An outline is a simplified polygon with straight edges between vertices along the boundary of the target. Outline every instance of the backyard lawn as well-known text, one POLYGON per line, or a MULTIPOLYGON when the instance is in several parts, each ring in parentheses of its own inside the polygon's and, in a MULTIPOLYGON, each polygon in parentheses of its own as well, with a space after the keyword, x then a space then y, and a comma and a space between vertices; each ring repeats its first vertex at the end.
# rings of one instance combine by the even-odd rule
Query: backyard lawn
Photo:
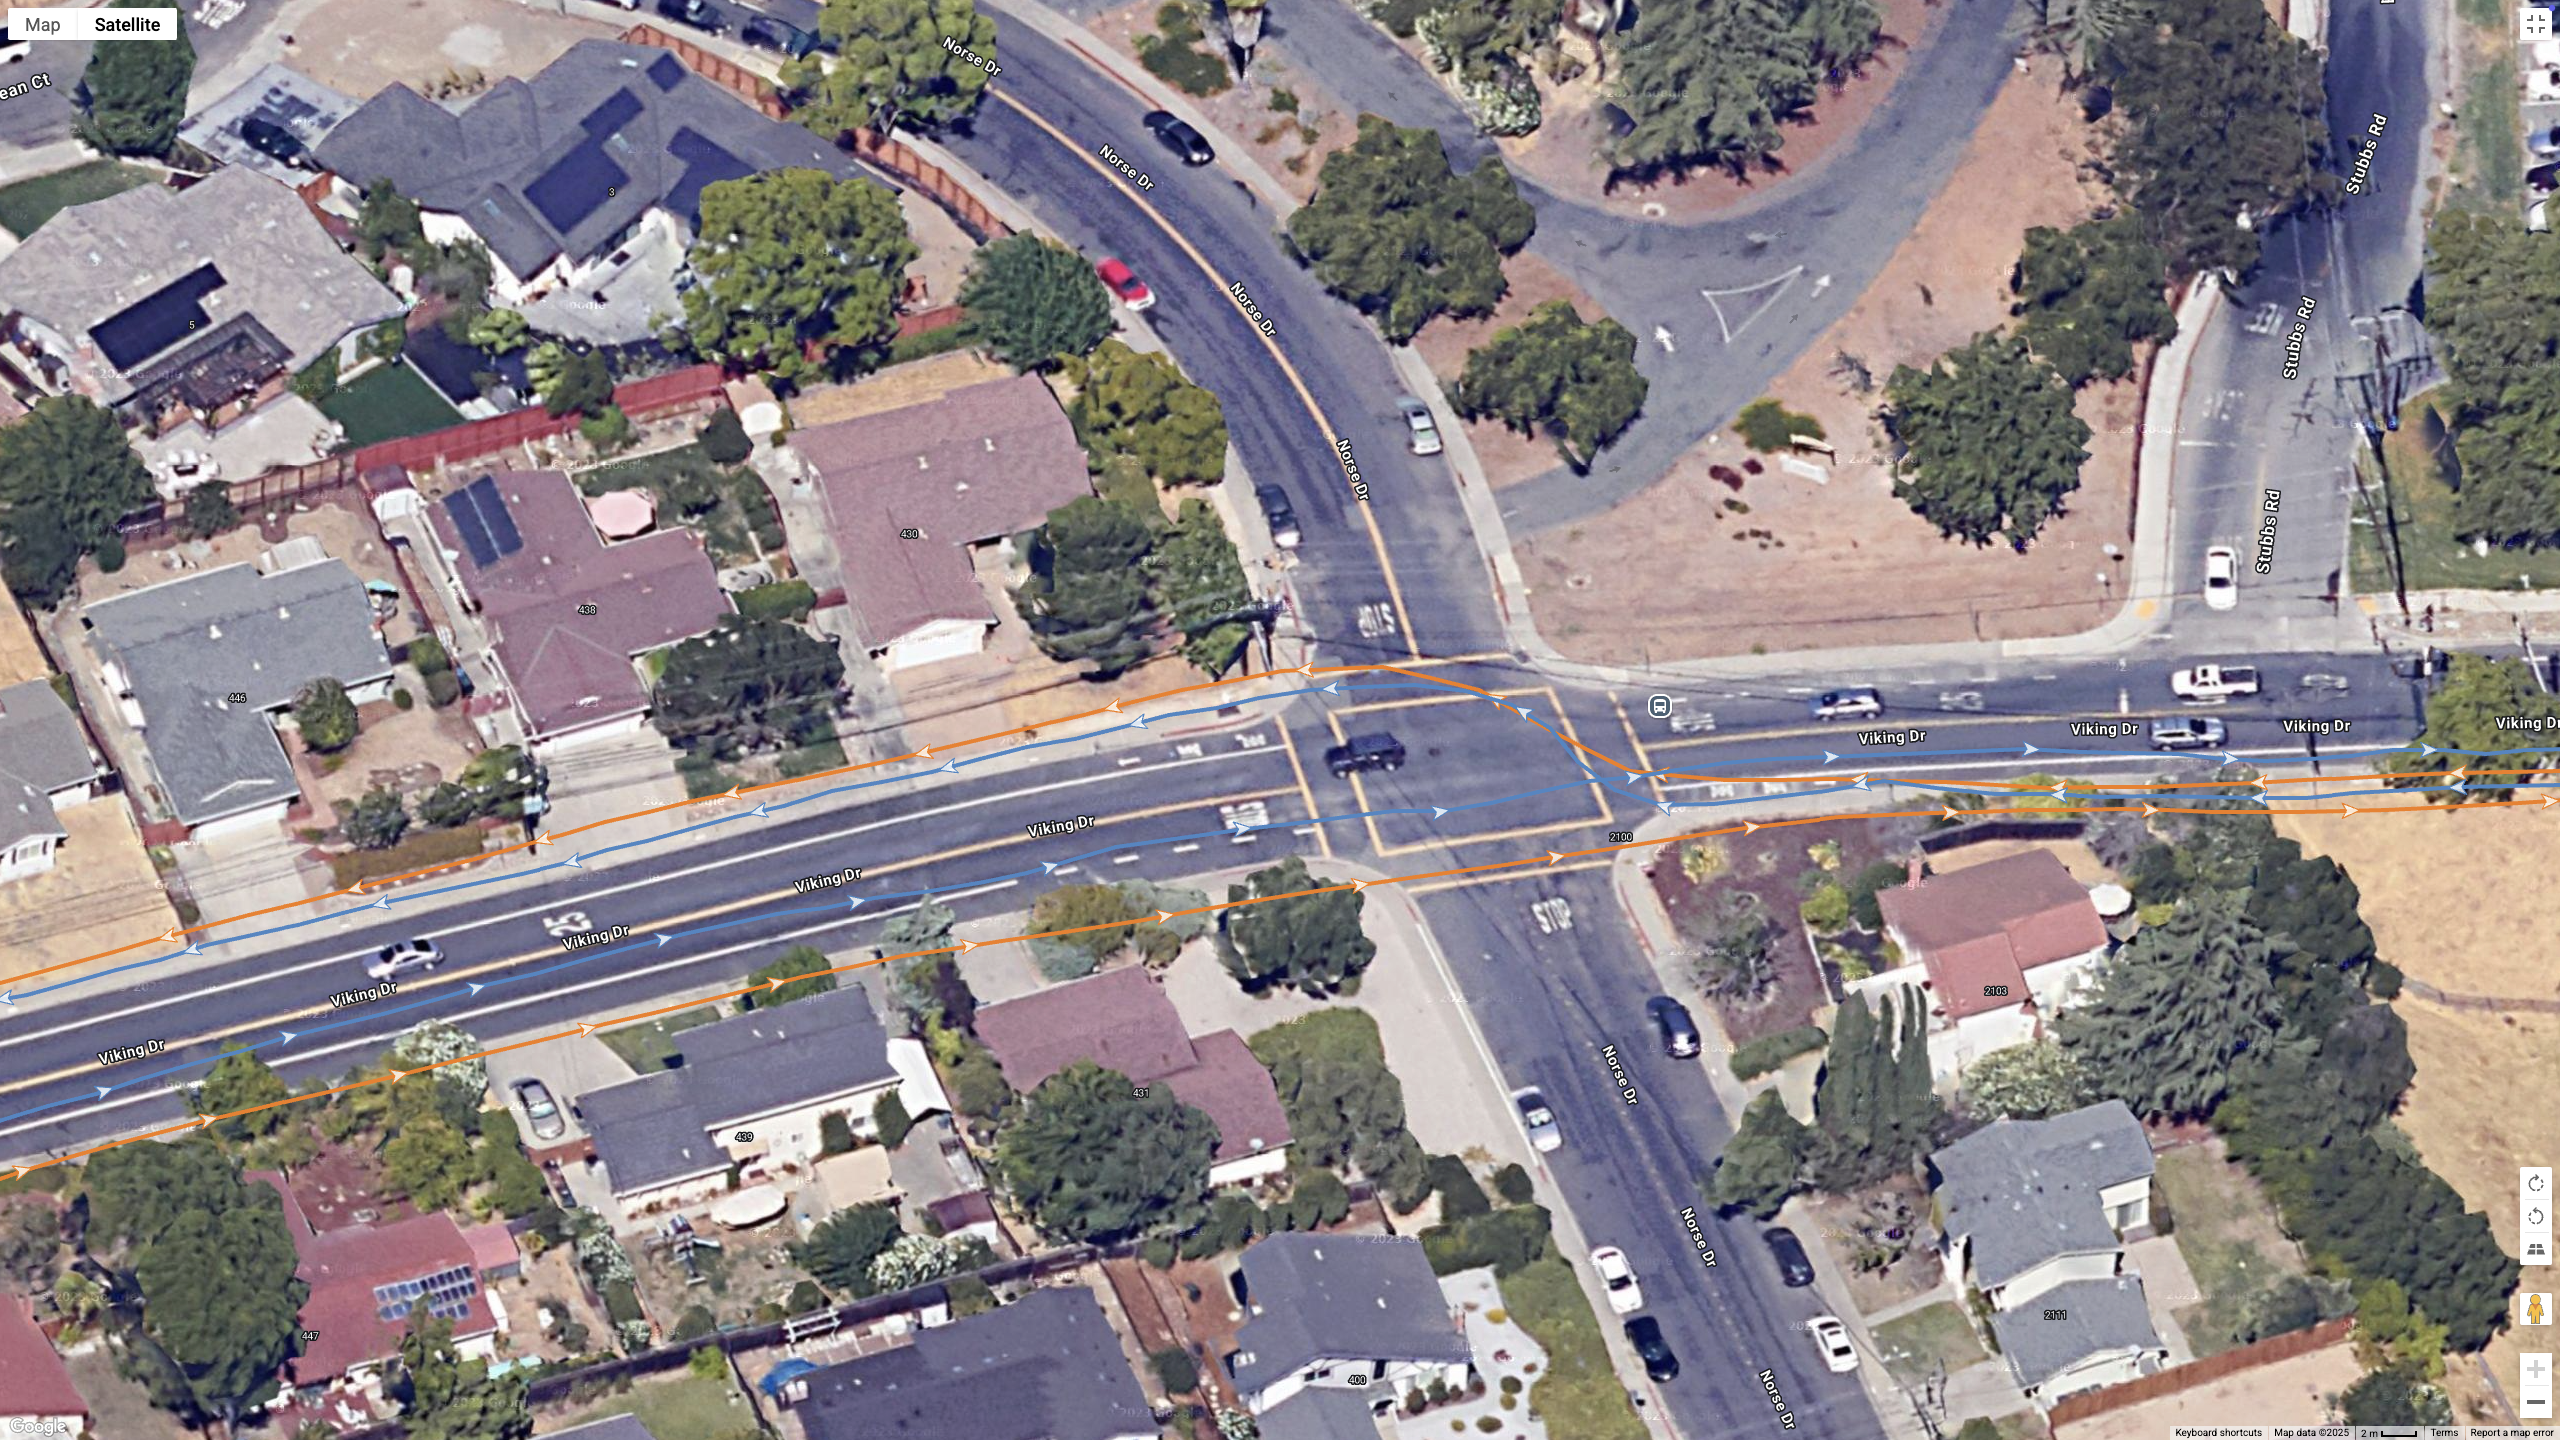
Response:
POLYGON ((647 1074, 670 1068, 667 1062, 680 1048, 673 1037, 684 1030, 711 1023, 720 1018, 717 1006, 706 1005, 658 1017, 630 1026, 598 1032, 597 1037, 638 1074, 647 1074))
POLYGON ((629 1391, 576 1414, 572 1424, 584 1424, 626 1414, 635 1418, 654 1436, 709 1440, 760 1435, 754 1413, 743 1393, 727 1378, 707 1380, 687 1372, 677 1379, 637 1381, 629 1391))
POLYGON ((98 200, 153 181, 153 172, 111 160, 99 160, 0 187, 0 227, 22 239, 64 208, 98 200))
POLYGON ((346 428, 345 448, 351 450, 384 441, 432 432, 461 423, 464 417, 407 364, 393 363, 379 367, 345 385, 321 400, 319 409, 346 428))
POLYGON ((578 472, 574 480, 588 497, 627 488, 645 489, 655 497, 662 526, 680 522, 699 532, 714 563, 723 568, 750 564, 759 559, 759 542, 767 553, 784 548, 783 535, 764 484, 750 469, 718 467, 696 443, 618 461, 578 472))
POLYGON ((2162 1152, 2156 1157, 2155 1187, 2168 1202, 2175 1245, 2195 1280, 2202 1301, 2174 1312, 2198 1359, 2235 1347, 2254 1297, 2279 1281, 2304 1272, 2296 1247, 2282 1232, 2273 1209, 2246 1170, 2226 1158, 2219 1140, 2162 1152))
POLYGON ((1965 1315, 1953 1302, 1940 1302, 1872 1327, 1872 1341, 1887 1370, 1903 1385, 1924 1385, 1941 1366, 1950 1375, 1988 1358, 1965 1315))

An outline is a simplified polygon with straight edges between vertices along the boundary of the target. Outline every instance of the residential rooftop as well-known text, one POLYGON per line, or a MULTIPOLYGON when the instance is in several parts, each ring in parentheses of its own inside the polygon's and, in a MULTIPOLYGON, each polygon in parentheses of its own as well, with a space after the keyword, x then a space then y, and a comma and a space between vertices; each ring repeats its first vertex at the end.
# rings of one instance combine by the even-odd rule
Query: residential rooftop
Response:
POLYGON ((1936 1190, 1947 1236, 1971 1241, 1970 1263, 1979 1285, 1995 1288, 2058 1256, 2112 1251, 2119 1243, 2101 1198, 2101 1190, 2151 1176, 2155 1165, 2146 1134, 2124 1101, 2110 1100, 2043 1120, 2002 1120, 1930 1155, 1940 1178, 1936 1190))
POLYGON ((395 1355, 414 1307, 423 1301, 434 1315, 450 1320, 458 1338, 485 1334, 496 1328, 469 1237, 450 1213, 434 1211, 384 1223, 315 1232, 283 1177, 273 1172, 249 1172, 245 1178, 265 1184, 278 1195, 299 1261, 295 1275, 311 1288, 300 1312, 302 1327, 317 1334, 291 1364, 298 1383, 318 1383, 395 1355))
POLYGON ((816 1370, 805 1377, 809 1395, 793 1407, 808 1440, 1114 1440, 1159 1433, 1118 1338, 1092 1291, 1081 1287, 1040 1288, 1001 1308, 918 1332, 910 1345, 816 1370))
POLYGON ((95 779, 100 769, 75 713, 48 680, 38 679, 0 688, 0 853, 34 835, 50 833, 59 838, 68 834, 56 818, 51 794, 95 779))
POLYGON ((2103 947, 2109 938, 2090 896, 2050 850, 2037 849, 1926 878, 1918 887, 1890 887, 1876 892, 1883 919, 1920 958, 1929 976, 1932 1005, 1954 1020, 2019 1004, 2028 994, 2024 972, 2103 947))
POLYGON ((2002 1352, 2022 1386, 2038 1386, 2093 1356, 2161 1349, 2161 1343, 2150 1318, 2139 1276, 2071 1281, 2045 1292, 2027 1306, 1993 1313, 1990 1321, 2002 1352))
POLYGON ((1417 1238, 1293 1232, 1263 1237, 1245 1250, 1239 1266, 1251 1316, 1238 1331, 1233 1377, 1249 1395, 1315 1361, 1331 1358, 1456 1363, 1470 1359, 1470 1345, 1417 1238))

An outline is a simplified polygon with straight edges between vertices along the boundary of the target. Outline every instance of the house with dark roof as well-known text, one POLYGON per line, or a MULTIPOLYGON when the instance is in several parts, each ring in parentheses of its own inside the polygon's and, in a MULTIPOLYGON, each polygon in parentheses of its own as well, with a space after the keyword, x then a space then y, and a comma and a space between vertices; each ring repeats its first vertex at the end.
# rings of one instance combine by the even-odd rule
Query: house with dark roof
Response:
POLYGON ((916 1332, 913 1343, 796 1375, 781 1390, 807 1440, 1156 1440, 1161 1432, 1124 1354, 1121 1340, 1092 1291, 1079 1286, 1038 1289, 994 1310, 916 1332))
POLYGON ((295 1276, 310 1288, 299 1315, 308 1340, 288 1366, 297 1387, 364 1381, 395 1357, 413 1311, 423 1304, 431 1315, 451 1321, 456 1348, 467 1357, 494 1359, 498 1337, 509 1329, 505 1312, 487 1288, 486 1258, 501 1249, 512 1258, 516 1247, 502 1220, 465 1230, 448 1212, 432 1211, 396 1220, 350 1225, 324 1231, 314 1228, 285 1177, 274 1172, 249 1172, 244 1178, 270 1186, 280 1198, 287 1230, 299 1258, 295 1276))
POLYGON ((477 614, 489 648, 467 659, 475 673, 495 673, 537 752, 633 733, 646 723, 651 699, 636 662, 645 653, 706 632, 734 610, 696 533, 679 526, 608 544, 601 536, 578 489, 565 473, 543 471, 487 473, 426 507, 441 554, 429 568, 460 611, 477 614))
POLYGON ((2167 1355, 2149 1320, 2139 1276, 2125 1272, 2124 1236, 2150 1225, 2150 1187, 2155 1164, 2147 1135, 2125 1103, 2111 1100, 2043 1120, 1996 1122, 1930 1155, 1942 1234, 1940 1250, 1948 1281, 1959 1293, 1977 1288, 1993 1308, 1993 1328, 2022 1387, 2048 1401, 2070 1391, 2128 1380, 2167 1355))
POLYGON ((60 1355, 35 1321, 27 1300, 13 1295, 0 1299, 0 1433, 76 1440, 88 1434, 91 1412, 60 1355))
POLYGON ((974 1027, 1015 1091, 1026 1092, 1073 1063, 1089 1060, 1143 1085, 1164 1084, 1184 1103, 1201 1110, 1217 1125, 1220 1138, 1209 1176, 1213 1186, 1244 1183, 1283 1172, 1291 1132, 1272 1077, 1233 1029, 1192 1037, 1159 980, 1143 966, 1131 966, 1052 986, 1017 999, 979 1008, 974 1027))
POLYGON ((1319 1389, 1356 1391, 1377 1414, 1438 1379, 1454 1390, 1465 1388, 1472 1370, 1472 1354, 1461 1316, 1445 1296, 1417 1238, 1294 1232, 1266 1236, 1243 1251, 1236 1284, 1250 1316, 1235 1334, 1237 1349, 1223 1362, 1247 1408, 1257 1415, 1285 1410, 1300 1395, 1319 1389))
POLYGON ((890 671, 976 654, 999 619, 995 605, 977 574, 977 553, 988 549, 1007 570, 1017 563, 1013 538, 1039 526, 1053 509, 1091 493, 1086 457, 1063 410, 1042 380, 1028 374, 965 386, 919 404, 811 427, 789 435, 790 446, 815 475, 856 631, 866 649, 890 671))
POLYGON ((406 311, 403 303, 331 238, 299 193, 247 169, 225 168, 181 191, 148 185, 63 210, 0 260, 0 361, 49 394, 80 394, 160 431, 193 418, 212 430, 282 393, 291 375, 329 352, 353 365, 360 333, 406 311))
POLYGON ((822 1153, 821 1120, 831 1114, 843 1116, 859 1138, 877 1134, 872 1112, 881 1095, 895 1091, 913 1117, 948 1109, 921 1042, 887 1035, 861 986, 850 986, 682 1031, 677 1066, 577 1096, 574 1106, 627 1224, 638 1226, 644 1213, 692 1205, 727 1192, 730 1167, 758 1177, 813 1165, 822 1153))
POLYGON ((196 573, 90 604, 81 616, 111 698, 147 752, 151 805, 194 829, 245 830, 281 820, 299 789, 274 727, 308 681, 337 679, 358 704, 389 697, 393 670, 362 583, 343 562, 327 559, 268 574, 244 563, 196 573))
POLYGON ((104 768, 73 711, 48 680, 38 679, 0 688, 0 883, 51 869, 57 847, 69 837, 56 812, 95 798, 104 768))
POLYGON ((2089 889, 2078 883, 2051 850, 2033 849, 1876 892, 1887 935, 1910 963, 1852 983, 1849 989, 1875 997, 1904 986, 1919 990, 1930 1017, 1928 1037, 1933 1075, 1942 1086, 1954 1084, 1968 1066, 1993 1051, 2031 1042, 2058 1012, 2085 994, 2112 942, 2089 889))
POLYGON ((420 205, 426 238, 441 244, 472 237, 487 248, 493 263, 493 294, 507 306, 520 307, 556 290, 599 291, 653 241, 689 246, 706 185, 782 168, 816 168, 839 176, 855 173, 849 159, 799 126, 767 118, 663 49, 591 39, 573 46, 532 78, 505 78, 457 112, 397 84, 380 92, 331 130, 315 150, 320 165, 335 177, 336 203, 351 211, 369 185, 384 180, 420 205))

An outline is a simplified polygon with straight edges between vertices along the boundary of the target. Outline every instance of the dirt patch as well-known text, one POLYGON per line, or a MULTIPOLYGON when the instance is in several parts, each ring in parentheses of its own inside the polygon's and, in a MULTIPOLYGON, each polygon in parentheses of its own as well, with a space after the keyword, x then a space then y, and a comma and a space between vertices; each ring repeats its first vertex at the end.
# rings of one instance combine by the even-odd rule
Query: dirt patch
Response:
MULTIPOLYGON (((1562 86, 1539 83, 1545 120, 1533 134, 1499 141, 1508 164, 1555 194, 1597 208, 1684 223, 1769 202, 1795 184, 1815 178, 1822 162, 1862 129, 1927 40, 1945 11, 1939 0, 1879 0, 1884 22, 1874 56, 1859 75, 1823 89, 1812 110, 1785 128, 1776 168, 1737 178, 1723 171, 1699 172, 1683 179, 1611 186, 1599 150, 1605 131, 1598 112, 1611 80, 1596 70, 1562 86)), ((1419 57, 1418 41, 1403 45, 1419 57)))
MULTIPOLYGON (((1502 330, 1524 323, 1538 306, 1556 300, 1569 301, 1584 320, 1597 320, 1607 313, 1556 267, 1525 251, 1506 262, 1507 294, 1491 315, 1478 320, 1439 319, 1427 325, 1412 345, 1446 390, 1454 386, 1470 352, 1488 342, 1502 330)), ((1541 436, 1518 434, 1497 420, 1459 421, 1491 487, 1501 489, 1552 470, 1563 461, 1553 442, 1541 436)))
POLYGON ((959 388, 1009 377, 1013 371, 968 349, 886 369, 851 383, 813 385, 790 397, 788 405, 793 427, 803 429, 932 402, 959 388))
MULTIPOLYGON (((1580 525, 1530 538, 1520 550, 1546 637, 1573 658, 1608 664, 1781 649, 2020 638, 2077 632, 2105 621, 2125 585, 2103 547, 2128 543, 2138 385, 2091 385, 2079 395, 2078 412, 2093 431, 2079 489, 2027 553, 1948 542, 1893 495, 1885 439, 1873 413, 1896 364, 1923 364, 2008 319, 2007 278, 2030 226, 2076 224, 2103 200, 2103 189, 2081 171, 2095 143, 2074 99, 2059 93, 2057 61, 2043 57, 2009 80, 1946 187, 1870 289, 1770 387, 1789 409, 1813 415, 1837 452, 1823 481, 1788 472, 1779 457, 1755 457, 1730 433, 1708 437, 1643 494, 1580 525), (1690 556, 1683 565, 1627 565, 1629 554, 1690 556)), ((1745 329, 1769 291, 1720 297, 1725 324, 1745 329)))
POLYGON ((2328 1399, 2352 1384, 2363 1373, 2350 1344, 2344 1342, 2295 1358, 2239 1372, 2210 1383, 2063 1427, 2056 1432, 2059 1440, 2158 1440, 2182 1427, 2212 1426, 2238 1418, 2254 1423, 2319 1424, 2326 1417, 2328 1399))
MULTIPOLYGON (((50 870, 0 886, 0 948, 8 957, 6 975, 12 976, 112 951, 161 935, 180 923, 123 796, 107 796, 57 813, 67 835, 50 870)), ((126 953, 95 962, 100 966, 128 963, 134 956, 126 953)), ((50 976, 47 983, 78 978, 83 969, 50 976)))
MULTIPOLYGON (((2548 1001, 2560 992, 2548 959, 2547 937, 2560 919, 2560 903, 2540 881, 2560 859, 2560 836, 2531 823, 2538 811, 2488 811, 2455 815, 2402 817, 2397 824, 2359 824, 2344 816, 2285 819, 2282 832, 2345 866, 2361 891, 2360 913, 2375 932, 2379 953, 2417 980, 2454 994, 2548 1001), (2506 897, 2497 906, 2478 903, 2484 893, 2506 897)), ((2546 1107, 2514 1104, 2511 1097, 2560 1092, 2560 1015, 2517 1009, 2505 1013, 2435 1004, 2405 992, 2395 1005, 2406 1023, 2416 1076, 2397 1121, 2427 1163, 2474 1208, 2484 1211, 2502 1245, 2512 1247, 2518 1228, 2516 1165, 2560 1152, 2560 1123, 2546 1107)), ((2458 1423, 2509 1424, 2475 1365, 2457 1360, 2447 1375, 2458 1423)), ((2485 1356, 2500 1384, 2513 1385, 2520 1348, 2512 1329, 2493 1341, 2485 1356)))
POLYGON ((302 796, 315 809, 311 828, 339 822, 366 793, 385 788, 415 801, 443 781, 457 778, 480 750, 479 740, 459 706, 438 710, 424 702, 425 684, 405 664, 395 669, 395 686, 413 695, 413 707, 404 711, 388 700, 358 706, 359 728, 355 742, 342 751, 324 756, 305 749, 298 734, 286 733, 286 750, 295 768, 302 796))
POLYGON ((623 24, 584 20, 502 0, 331 0, 303 18, 285 47, 288 64, 352 97, 370 97, 392 83, 406 83, 422 92, 452 77, 530 76, 582 39, 614 37, 623 24))
MULTIPOLYGON (((1312 197, 1324 156, 1357 138, 1357 110, 1304 67, 1281 59, 1270 44, 1260 47, 1247 79, 1209 97, 1187 96, 1194 108, 1234 146, 1239 146, 1300 202, 1312 197)), ((1157 33, 1156 16, 1164 0, 1138 0, 1086 21, 1086 27, 1133 63, 1139 62, 1138 37, 1157 33)), ((1143 134, 1129 136, 1121 149, 1132 164, 1155 175, 1179 167, 1179 162, 1143 134)), ((1213 26, 1200 47, 1223 52, 1222 38, 1213 26)))

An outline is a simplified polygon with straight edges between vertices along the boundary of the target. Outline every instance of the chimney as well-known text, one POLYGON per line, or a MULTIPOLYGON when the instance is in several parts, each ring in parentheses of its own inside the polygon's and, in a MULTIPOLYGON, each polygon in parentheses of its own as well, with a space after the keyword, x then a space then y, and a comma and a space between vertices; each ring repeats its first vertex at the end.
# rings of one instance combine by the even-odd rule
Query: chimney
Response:
POLYGON ((1924 863, 1921 857, 1914 855, 1907 860, 1907 876, 1903 888, 1913 890, 1919 888, 1924 878, 1924 863))

